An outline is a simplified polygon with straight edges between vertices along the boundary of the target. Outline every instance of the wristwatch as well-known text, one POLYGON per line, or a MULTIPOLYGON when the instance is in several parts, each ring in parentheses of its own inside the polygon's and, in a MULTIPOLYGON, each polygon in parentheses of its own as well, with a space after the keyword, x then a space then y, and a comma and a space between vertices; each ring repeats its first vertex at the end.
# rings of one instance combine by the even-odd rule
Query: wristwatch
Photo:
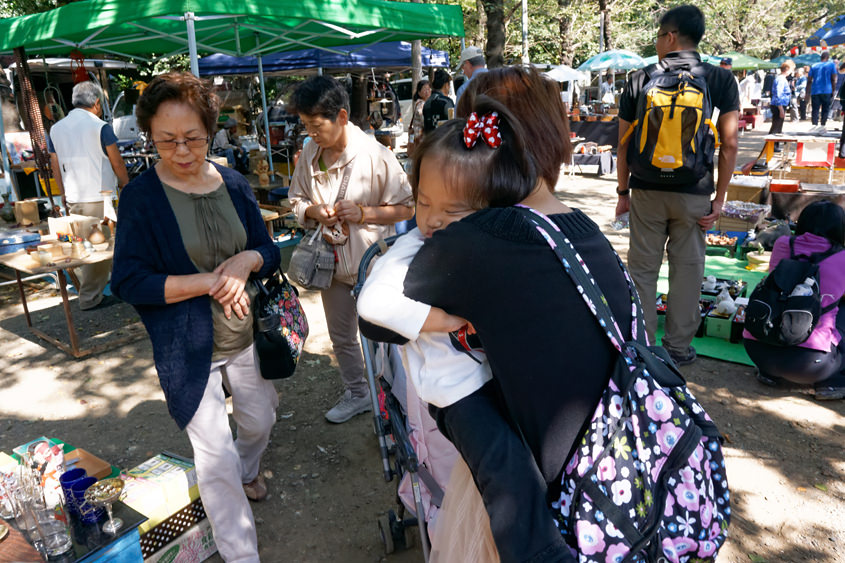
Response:
POLYGON ((627 196, 630 194, 630 190, 631 189, 627 188, 623 190, 622 190, 617 189, 616 191, 617 195, 622 196, 627 196))

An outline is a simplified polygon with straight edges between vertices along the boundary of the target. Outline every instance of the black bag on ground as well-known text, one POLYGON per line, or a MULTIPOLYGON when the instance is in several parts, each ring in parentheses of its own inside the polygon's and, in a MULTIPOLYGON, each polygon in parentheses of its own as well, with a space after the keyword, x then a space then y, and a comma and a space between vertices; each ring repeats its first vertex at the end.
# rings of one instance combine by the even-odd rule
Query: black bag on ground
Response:
POLYGON ((791 256, 780 261, 772 272, 761 281, 751 294, 746 311, 745 328, 759 341, 770 345, 793 346, 803 343, 809 338, 822 315, 836 307, 839 303, 834 303, 826 307, 822 308, 819 286, 819 263, 842 249, 833 246, 827 251, 806 256, 794 254, 794 235, 789 242, 791 256))
POLYGON ((261 376, 265 379, 284 379, 293 375, 309 331, 307 319, 300 302, 297 289, 291 285, 280 268, 264 283, 253 280, 258 289, 258 293, 255 299, 254 320, 254 342, 258 357, 261 376))

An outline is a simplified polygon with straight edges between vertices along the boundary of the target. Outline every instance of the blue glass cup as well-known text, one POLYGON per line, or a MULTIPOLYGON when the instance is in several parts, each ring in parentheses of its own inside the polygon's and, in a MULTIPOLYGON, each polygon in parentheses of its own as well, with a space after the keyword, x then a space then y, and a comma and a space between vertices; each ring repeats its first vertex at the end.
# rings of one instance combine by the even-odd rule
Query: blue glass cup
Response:
POLYGON ((77 509, 79 518, 85 523, 96 523, 103 517, 105 512, 103 507, 97 507, 86 501, 84 496, 87 489, 92 485, 98 481, 93 477, 84 477, 71 485, 71 492, 77 509))
POLYGON ((64 472, 60 477, 59 480, 64 496, 67 510, 73 514, 80 515, 74 498, 71 492, 72 485, 82 479, 88 477, 85 469, 79 468, 75 468, 64 472))

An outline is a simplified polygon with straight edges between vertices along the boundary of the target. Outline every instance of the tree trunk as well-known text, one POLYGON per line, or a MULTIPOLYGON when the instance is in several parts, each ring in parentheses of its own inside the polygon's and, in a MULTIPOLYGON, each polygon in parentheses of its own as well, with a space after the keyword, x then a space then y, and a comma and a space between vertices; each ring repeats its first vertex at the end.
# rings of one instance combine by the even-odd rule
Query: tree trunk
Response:
POLYGON ((484 44, 485 39, 484 32, 487 26, 487 17, 485 9, 485 4, 484 0, 476 0, 476 12, 478 20, 478 25, 476 29, 476 33, 472 45, 480 46, 484 44))
POLYGON ((483 2, 487 23, 486 27, 487 33, 487 41, 485 49, 486 60, 488 68, 496 68, 504 66, 505 31, 504 10, 503 0, 484 0, 483 2))
POLYGON ((605 50, 609 50, 613 48, 612 43, 610 26, 611 28, 611 18, 607 0, 599 0, 600 17, 603 22, 603 33, 602 42, 605 50))
POLYGON ((559 15, 558 18, 559 38, 558 49, 558 63, 571 66, 573 61, 573 43, 570 36, 571 26, 572 22, 571 17, 567 12, 572 0, 558 0, 559 15))

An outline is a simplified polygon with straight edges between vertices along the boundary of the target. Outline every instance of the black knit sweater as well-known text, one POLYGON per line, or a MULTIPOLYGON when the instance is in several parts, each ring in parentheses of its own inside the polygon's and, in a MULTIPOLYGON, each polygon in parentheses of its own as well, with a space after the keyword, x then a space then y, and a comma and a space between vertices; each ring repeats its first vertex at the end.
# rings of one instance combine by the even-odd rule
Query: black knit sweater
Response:
MULTIPOLYGON (((560 475, 576 441, 592 414, 609 377, 617 354, 546 242, 515 208, 492 208, 478 212, 438 232, 426 242, 413 261, 405 281, 405 295, 468 319, 479 333, 496 380, 500 386, 509 412, 521 429, 550 488, 550 498, 558 496, 560 475)), ((631 305, 627 284, 609 243, 593 221, 578 210, 550 216, 577 249, 605 294, 624 336, 630 339, 631 305)))

